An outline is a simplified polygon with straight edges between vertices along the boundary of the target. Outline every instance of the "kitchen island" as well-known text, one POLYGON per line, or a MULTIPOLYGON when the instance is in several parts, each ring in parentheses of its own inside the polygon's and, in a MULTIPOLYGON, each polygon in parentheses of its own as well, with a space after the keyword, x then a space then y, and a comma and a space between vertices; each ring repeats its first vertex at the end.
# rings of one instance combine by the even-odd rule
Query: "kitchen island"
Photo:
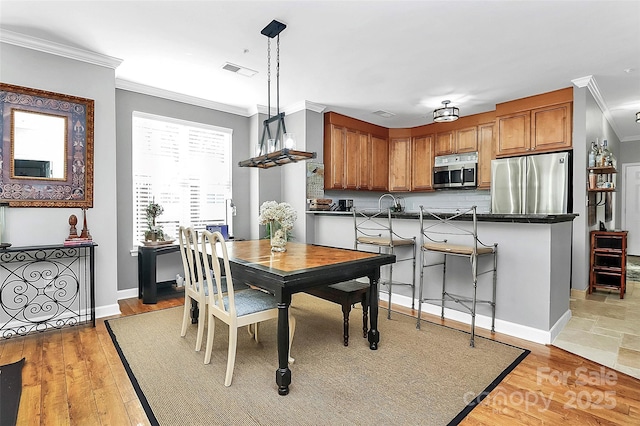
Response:
MULTIPOLYGON (((571 317, 569 306, 572 247, 572 223, 576 214, 537 215, 493 214, 478 214, 478 236, 486 244, 498 243, 498 257, 496 308, 496 331, 543 344, 551 343, 571 317)), ((309 216, 307 242, 336 247, 353 248, 354 231, 353 216, 348 212, 306 212, 309 216)), ((470 267, 467 259, 450 257, 447 270, 447 286, 454 294, 471 294, 470 267)), ((404 237, 419 236, 419 212, 393 213, 393 230, 404 237)), ((423 297, 436 299, 440 297, 442 275, 441 268, 425 269, 423 297)), ((445 317, 470 324, 470 315, 453 304, 446 304, 445 317)), ((418 298, 411 295, 410 288, 394 287, 394 302, 407 307, 411 307, 412 297, 418 298)), ((478 299, 491 299, 491 282, 488 274, 478 278, 478 299)), ((476 326, 489 329, 491 320, 490 306, 479 306, 476 319, 476 326)), ((411 266, 398 264, 394 269, 394 277, 406 282, 411 279, 411 266)), ((423 312, 440 315, 439 302, 423 303, 423 312)), ((471 226, 471 217, 460 217, 461 226, 471 226)), ((478 270, 483 271, 491 266, 480 261, 478 270)), ((416 282, 419 283, 420 265, 416 269, 416 282)))

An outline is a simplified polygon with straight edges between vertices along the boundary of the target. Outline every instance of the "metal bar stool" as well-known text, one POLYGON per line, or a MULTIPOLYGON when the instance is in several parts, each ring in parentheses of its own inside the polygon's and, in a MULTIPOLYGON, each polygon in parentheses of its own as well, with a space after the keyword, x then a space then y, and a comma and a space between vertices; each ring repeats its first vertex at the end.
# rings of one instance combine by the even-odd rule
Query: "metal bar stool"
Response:
POLYGON ((497 243, 488 246, 478 239, 476 205, 463 211, 458 210, 454 213, 438 212, 426 210, 420 205, 420 244, 421 254, 420 259, 421 265, 418 316, 416 328, 420 329, 422 301, 441 300, 441 318, 444 319, 445 301, 452 301, 464 307, 471 315, 471 331, 470 346, 474 348, 476 303, 490 304, 492 311, 491 333, 495 333, 495 311, 497 267, 497 243), (471 265, 471 270, 473 293, 471 298, 447 292, 445 282, 448 256, 459 256, 468 258, 471 265), (442 281, 442 294, 440 299, 433 299, 423 298, 424 269, 443 264, 442 281), (493 276, 492 300, 477 300, 477 287, 478 277, 491 272, 493 276), (478 273, 478 257, 493 256, 493 264, 492 269, 478 273), (427 256, 429 252, 442 255, 442 260, 427 264, 427 256), (472 222, 471 230, 467 225, 470 218, 472 222), (430 222, 425 222, 426 218, 430 222))
POLYGON ((385 250, 386 253, 395 255, 396 247, 411 246, 411 257, 401 258, 396 258, 396 263, 412 260, 412 283, 396 282, 393 281, 393 270, 394 264, 389 264, 389 281, 387 282, 380 280, 380 284, 389 286, 388 311, 387 319, 390 319, 393 285, 411 286, 412 310, 415 306, 415 285, 416 251, 416 237, 403 237, 394 232, 392 226, 391 210, 387 209, 383 210, 379 209, 365 209, 359 210, 353 209, 355 237, 354 249, 358 250, 361 245, 377 248, 379 253, 385 250))

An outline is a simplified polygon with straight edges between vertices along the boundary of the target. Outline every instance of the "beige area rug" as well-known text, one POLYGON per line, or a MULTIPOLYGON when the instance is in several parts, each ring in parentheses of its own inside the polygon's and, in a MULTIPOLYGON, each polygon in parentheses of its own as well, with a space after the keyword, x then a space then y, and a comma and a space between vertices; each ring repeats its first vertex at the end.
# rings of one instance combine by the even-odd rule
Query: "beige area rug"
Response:
POLYGON ((476 348, 469 348, 469 334, 449 328, 424 322, 420 331, 415 328, 415 319, 394 312, 390 321, 380 314, 379 327, 381 339, 378 351, 370 350, 366 339, 362 337, 362 312, 359 306, 351 312, 350 342, 348 348, 342 345, 342 314, 340 306, 305 294, 295 294, 291 309, 298 322, 292 347, 292 382, 288 396, 278 396, 275 373, 277 367, 276 320, 261 323, 259 344, 251 341, 245 329, 239 330, 236 362, 232 386, 224 387, 228 338, 227 326, 218 321, 211 364, 203 365, 205 343, 201 352, 194 352, 196 325, 190 326, 186 338, 180 338, 182 307, 108 320, 107 326, 152 424, 169 425, 371 425, 435 425, 456 424, 529 353, 525 350, 476 336, 476 348))

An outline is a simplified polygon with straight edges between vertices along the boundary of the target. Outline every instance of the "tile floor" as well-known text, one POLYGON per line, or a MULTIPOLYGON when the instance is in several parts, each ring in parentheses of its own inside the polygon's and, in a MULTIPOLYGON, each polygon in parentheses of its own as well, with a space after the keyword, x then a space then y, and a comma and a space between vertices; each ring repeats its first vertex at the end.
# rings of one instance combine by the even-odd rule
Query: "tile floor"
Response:
POLYGON ((554 341, 553 345, 640 379, 640 281, 633 281, 627 280, 627 291, 624 299, 619 299, 619 293, 599 290, 591 294, 587 294, 585 299, 570 299, 570 306, 572 317, 567 325, 554 341))

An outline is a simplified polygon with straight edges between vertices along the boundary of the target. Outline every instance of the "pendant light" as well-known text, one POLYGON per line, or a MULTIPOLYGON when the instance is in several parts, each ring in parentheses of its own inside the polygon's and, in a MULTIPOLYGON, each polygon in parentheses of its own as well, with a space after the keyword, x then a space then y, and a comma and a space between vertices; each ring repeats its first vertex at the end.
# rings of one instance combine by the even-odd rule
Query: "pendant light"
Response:
POLYGON ((450 100, 441 101, 444 106, 433 111, 433 122, 451 122, 457 120, 459 117, 459 109, 456 107, 449 107, 448 104, 452 102, 448 101, 450 100))
POLYGON ((636 115, 636 122, 639 123, 640 123, 640 112, 637 112, 636 115))
POLYGON ((295 134, 287 132, 284 118, 286 113, 280 112, 279 99, 279 87, 280 63, 279 59, 280 47, 279 35, 286 27, 284 23, 274 20, 260 32, 268 38, 267 56, 268 62, 268 119, 263 121, 263 130, 255 157, 239 162, 240 167, 255 167, 266 168, 283 165, 288 163, 311 159, 316 157, 316 153, 296 151, 295 134), (271 117, 271 43, 272 38, 276 38, 276 115, 271 117), (272 135, 269 125, 277 121, 276 133, 272 135))

